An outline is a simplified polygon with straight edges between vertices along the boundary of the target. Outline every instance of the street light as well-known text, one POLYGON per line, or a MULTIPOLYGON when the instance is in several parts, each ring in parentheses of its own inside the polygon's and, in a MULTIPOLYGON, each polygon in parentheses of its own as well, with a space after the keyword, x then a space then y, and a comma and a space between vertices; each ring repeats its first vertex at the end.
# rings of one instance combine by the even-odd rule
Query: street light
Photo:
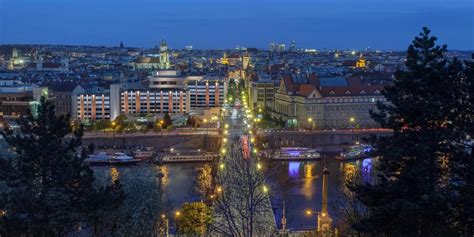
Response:
POLYGON ((313 119, 310 117, 307 119, 309 124, 310 124, 310 129, 312 132, 313 128, 313 119))
POLYGON ((164 120, 160 120, 159 122, 161 127, 160 132, 161 130, 161 136, 163 136, 163 128, 164 120))
POLYGON ((165 214, 162 214, 161 217, 165 224, 165 236, 167 237, 169 232, 169 221, 165 214))
POLYGON ((353 141, 353 135, 354 125, 355 121, 356 121, 354 117, 350 117, 349 122, 350 120, 351 126, 351 141, 353 141))
POLYGON ((113 134, 113 146, 115 146, 115 141, 116 127, 116 121, 112 121, 111 126, 112 124, 113 134))

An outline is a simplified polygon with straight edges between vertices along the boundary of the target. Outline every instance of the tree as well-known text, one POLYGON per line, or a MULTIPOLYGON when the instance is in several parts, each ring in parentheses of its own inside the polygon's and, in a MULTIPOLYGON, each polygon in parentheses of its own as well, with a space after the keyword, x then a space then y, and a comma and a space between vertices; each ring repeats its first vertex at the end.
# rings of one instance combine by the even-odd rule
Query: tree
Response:
POLYGON ((0 222, 0 236, 59 236, 75 230, 83 224, 90 224, 94 222, 90 217, 94 211, 108 211, 119 205, 123 199, 123 194, 120 183, 117 181, 105 187, 97 188, 93 185, 94 181, 93 173, 89 166, 83 162, 87 154, 86 149, 82 149, 82 156, 76 155, 80 149, 83 130, 82 125, 73 130, 71 125, 69 116, 56 116, 53 105, 47 99, 42 98, 35 115, 30 111, 18 121, 21 131, 17 133, 9 130, 3 133, 6 141, 15 152, 15 156, 7 160, 1 159, 4 167, 0 172, 0 208, 6 213, 0 222))
POLYGON ((117 116, 113 122, 111 124, 113 130, 117 133, 123 133, 123 132, 129 125, 129 121, 128 121, 126 116, 122 114, 122 115, 117 116))
POLYGON ((198 122, 197 124, 197 120, 195 116, 189 116, 187 119, 186 124, 187 126, 191 126, 192 127, 197 128, 198 122))
POLYGON ((94 131, 101 131, 106 129, 110 127, 111 125, 110 120, 99 120, 94 122, 92 127, 94 131))
POLYGON ((466 138, 474 132, 473 114, 474 106, 472 94, 473 89, 472 63, 462 63, 456 59, 450 60, 445 59, 446 46, 436 46, 436 38, 431 36, 428 28, 424 29, 408 48, 405 71, 398 71, 395 75, 394 85, 385 88, 384 95, 389 103, 377 104, 378 110, 371 112, 373 118, 384 128, 393 129, 393 135, 386 137, 372 138, 372 142, 376 150, 374 154, 380 156, 379 179, 376 183, 350 186, 356 193, 356 197, 368 207, 370 215, 353 226, 358 230, 375 235, 396 236, 472 236, 474 223, 472 194, 474 169, 473 158, 466 148, 466 138))
POLYGON ((172 124, 171 115, 170 117, 169 113, 166 113, 163 118, 163 123, 162 128, 164 129, 169 128, 167 127, 174 125, 172 124))
POLYGON ((225 157, 216 178, 217 185, 215 189, 214 214, 214 221, 212 225, 212 231, 227 236, 257 236, 272 233, 274 224, 273 216, 269 198, 269 188, 266 183, 267 177, 265 170, 261 166, 255 157, 245 158, 242 152, 242 146, 236 138, 230 145, 228 155, 225 157))
POLYGON ((192 202, 190 203, 184 203, 180 210, 181 215, 177 220, 177 226, 179 234, 190 235, 199 235, 203 236, 207 231, 208 226, 212 221, 212 209, 203 202, 192 202))

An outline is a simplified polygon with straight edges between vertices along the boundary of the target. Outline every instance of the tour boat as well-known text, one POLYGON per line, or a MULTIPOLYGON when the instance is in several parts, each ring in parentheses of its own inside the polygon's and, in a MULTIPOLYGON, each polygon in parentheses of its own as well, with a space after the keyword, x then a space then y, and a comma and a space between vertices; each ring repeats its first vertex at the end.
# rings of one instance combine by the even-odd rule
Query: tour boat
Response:
POLYGON ((154 151, 151 149, 148 149, 144 150, 137 150, 133 152, 134 157, 137 159, 146 160, 150 160, 154 155, 154 151))
POLYGON ((86 159, 83 161, 88 163, 91 165, 124 165, 135 164, 141 161, 140 159, 135 159, 134 157, 126 155, 125 153, 119 152, 116 153, 112 155, 109 155, 105 152, 99 152, 99 153, 91 155, 86 159))
POLYGON ((321 158, 321 156, 319 152, 320 150, 319 149, 315 149, 303 147, 283 147, 279 149, 281 150, 275 152, 271 157, 272 159, 277 160, 285 160, 289 161, 296 160, 317 160, 321 158))
POLYGON ((159 160, 163 162, 164 163, 174 163, 195 162, 211 162, 214 158, 218 157, 218 155, 210 152, 192 151, 187 150, 189 151, 180 151, 166 152, 159 155, 159 160))
POLYGON ((336 159, 341 161, 354 160, 367 158, 369 153, 371 152, 373 148, 369 145, 363 144, 358 144, 353 146, 352 146, 345 151, 340 154, 340 156, 336 156, 336 159))

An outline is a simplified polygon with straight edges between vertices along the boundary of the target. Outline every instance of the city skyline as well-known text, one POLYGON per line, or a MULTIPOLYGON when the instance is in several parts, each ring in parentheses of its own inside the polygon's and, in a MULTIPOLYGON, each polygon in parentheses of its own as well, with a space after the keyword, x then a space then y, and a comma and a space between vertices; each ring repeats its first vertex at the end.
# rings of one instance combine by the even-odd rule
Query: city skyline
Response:
POLYGON ((288 47, 291 41, 295 40, 298 48, 337 49, 361 50, 369 47, 374 50, 405 50, 406 46, 423 26, 428 26, 450 49, 473 50, 473 5, 469 0, 447 1, 431 1, 421 0, 414 3, 406 0, 398 1, 387 1, 382 5, 373 0, 329 2, 324 0, 314 1, 300 0, 291 2, 285 1, 222 1, 207 0, 197 3, 187 0, 158 2, 145 0, 135 1, 113 1, 106 0, 96 3, 90 0, 80 1, 59 1, 49 0, 38 2, 27 0, 20 0, 14 2, 0 1, 0 44, 41 44, 117 46, 121 41, 126 46, 144 48, 151 48, 158 44, 160 39, 166 39, 172 48, 183 48, 187 45, 192 45, 197 49, 231 49, 237 46, 263 48, 267 48, 270 42, 284 43, 288 47))

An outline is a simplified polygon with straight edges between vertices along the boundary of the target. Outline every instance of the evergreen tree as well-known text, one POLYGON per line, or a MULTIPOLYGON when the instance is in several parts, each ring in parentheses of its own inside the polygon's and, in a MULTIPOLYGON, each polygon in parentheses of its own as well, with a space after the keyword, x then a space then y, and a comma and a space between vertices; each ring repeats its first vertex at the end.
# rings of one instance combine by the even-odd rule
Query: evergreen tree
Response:
POLYGON ((354 225, 357 230, 377 236, 471 236, 473 223, 473 203, 472 199, 473 187, 473 161, 464 144, 468 135, 472 135, 474 126, 473 121, 472 73, 469 75, 465 64, 455 59, 448 61, 444 55, 447 50, 446 46, 436 46, 436 38, 431 36, 428 28, 424 29, 408 48, 406 63, 407 70, 396 72, 394 85, 385 88, 384 95, 389 103, 378 103, 378 110, 371 113, 373 117, 382 127, 392 129, 394 134, 387 137, 371 138, 376 149, 375 155, 380 156, 379 179, 373 184, 355 185, 351 187, 356 193, 357 198, 369 208, 370 216, 354 225))
POLYGON ((116 182, 110 186, 97 189, 93 184, 94 179, 92 170, 82 161, 85 159, 86 149, 82 149, 82 156, 78 155, 80 149, 83 130, 82 124, 73 131, 69 116, 56 116, 53 105, 42 97, 36 116, 29 112, 27 116, 19 119, 20 131, 14 132, 10 130, 3 133, 5 139, 15 152, 15 157, 8 160, 2 159, 2 167, 0 175, 0 207, 4 212, 0 222, 0 236, 60 236, 84 226, 95 224, 96 220, 90 218, 97 212, 110 210, 120 205, 123 195, 120 184, 116 182))

